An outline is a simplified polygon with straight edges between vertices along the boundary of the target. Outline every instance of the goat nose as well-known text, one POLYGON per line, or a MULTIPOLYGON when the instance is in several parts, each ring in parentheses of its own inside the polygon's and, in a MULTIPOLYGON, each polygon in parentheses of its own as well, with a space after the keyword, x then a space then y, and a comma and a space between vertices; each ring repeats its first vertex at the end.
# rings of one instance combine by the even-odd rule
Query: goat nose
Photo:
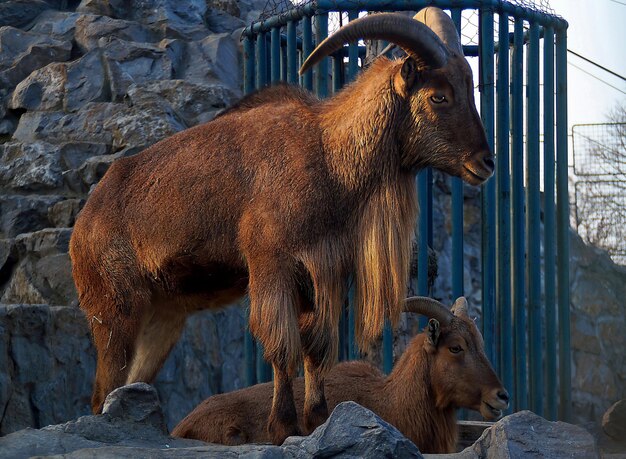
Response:
POLYGON ((484 157, 483 162, 486 168, 492 172, 494 171, 495 167, 494 157, 492 155, 488 155, 484 157))
POLYGON ((507 391, 505 390, 500 390, 502 391, 498 391, 497 396, 499 399, 508 404, 509 400, 509 395, 507 391))

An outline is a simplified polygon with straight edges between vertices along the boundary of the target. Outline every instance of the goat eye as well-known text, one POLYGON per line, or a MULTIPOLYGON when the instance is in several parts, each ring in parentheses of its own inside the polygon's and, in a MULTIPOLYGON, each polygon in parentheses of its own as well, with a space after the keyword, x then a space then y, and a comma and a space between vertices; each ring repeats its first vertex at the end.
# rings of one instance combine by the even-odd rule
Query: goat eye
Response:
POLYGON ((450 352, 454 353, 452 354, 457 354, 461 352, 462 350, 461 346, 453 346, 449 348, 450 352))
POLYGON ((440 104, 447 101, 445 100, 447 100, 445 96, 441 95, 433 95, 435 96, 431 96, 430 98, 433 103, 440 104))

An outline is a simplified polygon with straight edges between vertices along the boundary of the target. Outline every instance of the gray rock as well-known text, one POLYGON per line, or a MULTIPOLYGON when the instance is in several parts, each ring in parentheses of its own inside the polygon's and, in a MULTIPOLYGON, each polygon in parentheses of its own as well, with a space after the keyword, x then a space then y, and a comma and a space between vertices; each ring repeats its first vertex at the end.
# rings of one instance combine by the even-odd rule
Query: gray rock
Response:
POLYGON ((66 64, 62 63, 51 63, 40 69, 35 70, 25 79, 16 86, 8 107, 15 109, 36 110, 56 110, 62 108, 65 87, 66 75, 66 64))
POLYGON ((238 15, 233 15, 220 9, 208 9, 205 17, 206 23, 210 30, 215 33, 230 33, 239 28, 244 27, 247 25, 243 20, 238 17, 238 15))
POLYGON ((77 304, 77 296, 71 274, 71 267, 68 253, 68 247, 71 230, 66 228, 48 228, 37 232, 21 234, 15 238, 15 245, 18 255, 19 261, 13 269, 12 275, 0 301, 4 303, 17 303, 65 305, 77 304))
POLYGON ((64 228, 73 227, 77 216, 86 201, 81 198, 75 198, 73 199, 67 199, 54 204, 49 210, 48 219, 56 228, 64 228))
POLYGON ((132 85, 128 92, 130 103, 140 105, 155 100, 155 97, 165 99, 187 126, 191 126, 209 121, 220 111, 229 106, 240 97, 240 93, 220 84, 211 85, 190 83, 183 80, 164 80, 140 85, 132 85))
POLYGON ((60 152, 56 146, 43 142, 26 143, 10 142, 0 146, 0 189, 7 189, 17 191, 36 191, 53 190, 61 186, 63 182, 60 152))
POLYGON ((165 435, 168 433, 166 427, 157 392, 153 387, 145 383, 138 382, 124 386, 113 391, 106 397, 103 408, 103 414, 107 414, 112 417, 128 420, 134 423, 141 423, 150 425, 165 435))
POLYGON ((236 17, 240 17, 241 13, 238 0, 207 0, 207 12, 210 10, 218 10, 226 13, 232 16, 236 17))
POLYGON ((103 37, 115 37, 125 41, 136 42, 158 42, 162 37, 159 32, 147 26, 133 21, 129 21, 91 14, 86 14, 79 17, 76 22, 75 41, 83 52, 88 52, 98 47, 98 40, 103 37))
POLYGON ((204 16, 207 6, 205 0, 190 0, 183 3, 175 0, 130 0, 123 7, 117 6, 114 13, 117 17, 122 17, 156 27, 168 38, 181 38, 187 40, 195 40, 202 39, 210 33, 204 22, 204 16))
POLYGON ((102 143, 86 142, 67 142, 59 145, 58 146, 61 156, 64 169, 77 169, 89 158, 96 156, 105 155, 110 153, 110 147, 107 145, 102 143))
POLYGON ((66 65, 66 79, 64 87, 63 109, 69 112, 78 110, 90 102, 106 101, 110 99, 110 88, 108 83, 105 78, 104 67, 100 50, 95 50, 88 53, 79 59, 66 65))
POLYGON ((50 10, 47 10, 37 17, 30 26, 29 31, 33 33, 49 35, 56 39, 63 40, 73 40, 77 20, 81 15, 80 13, 72 12, 66 12, 50 10))
POLYGON ((55 457, 177 457, 272 458, 307 458, 322 457, 353 458, 422 458, 416 447, 393 427, 383 421, 368 410, 352 402, 347 402, 338 406, 331 415, 328 421, 309 437, 290 437, 281 448, 270 445, 245 445, 233 447, 206 444, 198 441, 168 437, 162 422, 162 414, 154 388, 143 383, 136 383, 116 390, 109 395, 102 415, 82 417, 74 421, 37 430, 27 429, 0 438, 0 457, 22 458, 26 457, 60 455, 55 457))
POLYGON ((402 435, 396 428, 387 423, 369 410, 353 402, 342 402, 335 408, 326 423, 317 428, 309 437, 290 437, 284 442, 283 447, 296 458, 325 457, 350 458, 421 458, 422 456, 416 446, 402 435))
POLYGON ((33 71, 53 62, 67 61, 70 57, 71 47, 71 42, 54 39, 46 35, 22 31, 13 27, 0 27, 0 82, 2 87, 13 88, 33 71))
MULTIPOLYGON (((31 426, 42 426, 66 421, 88 412, 92 377, 95 367, 95 355, 89 339, 89 330, 81 310, 71 307, 58 307, 15 305, 0 305, 0 383, 0 407, 4 408, 0 413, 0 436, 31 426)), ((0 457, 12 457, 4 447, 0 445, 0 457)))
POLYGON ((185 63, 182 72, 182 77, 191 83, 222 83, 233 89, 239 89, 241 85, 241 74, 238 54, 238 46, 228 33, 212 35, 201 41, 191 42, 187 46, 185 63))
POLYGON ((50 8, 50 6, 46 1, 40 0, 13 0, 0 3, 0 27, 4 26, 21 27, 29 23, 44 11, 50 8))
POLYGON ((489 428, 485 430, 482 436, 471 446, 459 453, 442 455, 425 455, 426 458, 457 459, 572 459, 576 458, 585 459, 598 458, 599 454, 594 439, 591 434, 581 427, 562 422, 551 422, 529 411, 522 411, 505 417, 489 428))
POLYGON ((63 198, 59 196, 30 196, 8 195, 0 195, 0 238, 7 237, 13 237, 23 233, 40 230, 52 226, 48 218, 48 213, 50 208, 63 198))
POLYGON ((612 405, 605 413, 602 419, 602 427, 605 433, 616 440, 619 440, 626 443, 626 399, 622 399, 612 405))
POLYGON ((166 50, 156 45, 124 41, 113 37, 106 37, 99 40, 98 44, 103 50, 105 70, 110 82, 111 96, 113 101, 119 101, 123 99, 132 84, 141 84, 156 80, 172 79, 174 71, 172 63, 166 50))

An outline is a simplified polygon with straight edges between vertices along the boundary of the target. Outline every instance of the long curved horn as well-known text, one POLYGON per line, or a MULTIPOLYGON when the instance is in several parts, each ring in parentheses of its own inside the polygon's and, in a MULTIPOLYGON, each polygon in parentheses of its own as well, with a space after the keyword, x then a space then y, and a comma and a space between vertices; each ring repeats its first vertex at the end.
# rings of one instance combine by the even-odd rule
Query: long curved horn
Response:
POLYGON ((350 22, 320 43, 304 62, 299 72, 301 75, 326 56, 341 48, 345 43, 349 43, 362 39, 381 39, 395 43, 413 57, 434 68, 438 68, 446 64, 448 52, 444 44, 430 28, 423 24, 408 17, 395 13, 381 13, 357 19, 350 22))
POLYGON ((414 296, 404 300, 404 311, 416 313, 423 315, 427 317, 436 319, 443 325, 448 325, 453 317, 453 315, 447 307, 438 301, 431 298, 418 296, 414 296))
POLYGON ((446 13, 440 9, 435 7, 426 7, 418 12, 414 17, 414 19, 428 26, 441 40, 449 49, 451 51, 459 56, 463 56, 462 45, 455 25, 451 18, 446 13))

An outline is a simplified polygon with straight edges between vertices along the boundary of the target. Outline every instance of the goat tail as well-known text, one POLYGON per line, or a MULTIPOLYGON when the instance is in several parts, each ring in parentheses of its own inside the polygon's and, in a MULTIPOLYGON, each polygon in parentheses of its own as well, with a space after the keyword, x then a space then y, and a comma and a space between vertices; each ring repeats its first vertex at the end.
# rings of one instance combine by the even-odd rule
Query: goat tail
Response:
POLYGON ((370 197, 359 217, 357 244, 354 248, 356 293, 355 300, 355 328, 357 343, 362 350, 381 334, 385 318, 390 318, 392 326, 396 325, 402 310, 402 302, 406 295, 409 275, 412 246, 415 235, 415 225, 417 214, 417 202, 414 178, 408 175, 404 180, 400 180, 383 188, 370 197))

